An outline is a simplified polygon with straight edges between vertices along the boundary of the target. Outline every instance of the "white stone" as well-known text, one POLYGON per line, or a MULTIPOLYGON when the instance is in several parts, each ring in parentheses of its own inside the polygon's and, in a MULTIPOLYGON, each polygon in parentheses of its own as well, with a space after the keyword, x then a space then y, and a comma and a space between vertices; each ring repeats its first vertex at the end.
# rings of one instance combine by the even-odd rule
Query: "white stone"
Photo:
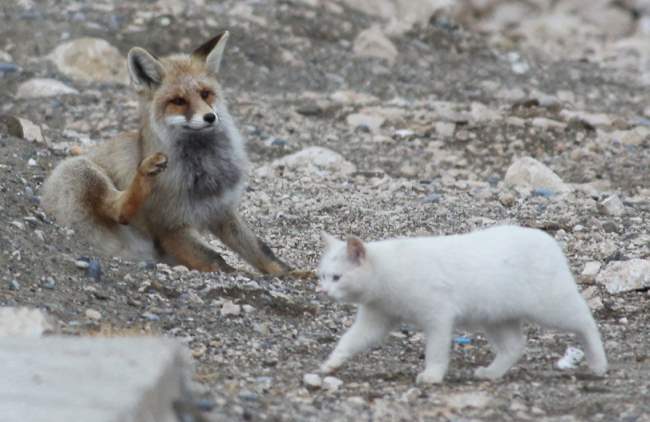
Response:
POLYGON ((246 304, 242 306, 243 311, 246 313, 251 313, 255 311, 256 309, 255 307, 247 304, 246 304))
MULTIPOLYGON (((355 9, 372 16, 375 16, 387 22, 388 30, 392 33, 398 34, 403 33, 409 30, 416 24, 426 24, 432 15, 437 11, 450 9, 454 4, 454 0, 342 0, 349 7, 355 9)), ((331 2, 327 0, 319 0, 326 4, 331 2)))
POLYGON ((240 315, 241 311, 241 306, 237 304, 235 304, 230 300, 226 300, 223 304, 221 308, 220 314, 225 317, 228 316, 236 316, 240 315))
POLYGON ((576 368, 584 356, 584 352, 581 350, 574 347, 568 347, 565 352, 564 356, 556 362, 556 367, 561 370, 572 369, 576 368))
POLYGON ((343 381, 340 379, 336 377, 330 376, 326 376, 322 381, 322 387, 327 390, 330 391, 336 391, 343 385, 343 381))
POLYGON ((580 111, 562 110, 559 115, 566 120, 564 121, 576 120, 583 121, 595 127, 602 126, 611 126, 612 120, 609 116, 605 114, 591 113, 584 111, 580 111))
POLYGON ((270 164, 261 167, 256 170, 255 175, 262 177, 270 177, 276 170, 283 169, 309 175, 311 177, 319 177, 335 174, 348 175, 356 171, 356 166, 343 158, 340 154, 326 148, 313 146, 306 148, 293 154, 288 155, 274 161, 270 164))
POLYGON ((7 125, 8 130, 11 135, 24 139, 31 142, 46 143, 41 131, 40 127, 29 120, 11 115, 0 116, 0 120, 7 125))
POLYGON ((641 289, 650 288, 650 260, 644 259, 632 259, 625 261, 612 261, 597 275, 596 282, 604 285, 608 292, 612 294, 641 289))
POLYGON ((546 166, 540 162, 531 157, 524 157, 515 160, 507 170, 504 180, 504 184, 508 187, 516 187, 530 189, 547 189, 557 193, 564 193, 568 192, 572 189, 562 181, 562 179, 546 166))
POLYGON ((303 382, 307 387, 314 388, 319 388, 322 386, 322 382, 321 378, 318 374, 308 373, 303 376, 303 382))
POLYGON ((595 277, 598 273, 599 272, 601 267, 601 263, 597 261, 591 261, 586 263, 581 275, 587 277, 595 277))
POLYGON ((16 98, 21 99, 25 99, 69 95, 75 95, 80 94, 76 89, 72 88, 57 80, 44 78, 34 78, 36 79, 31 79, 20 84, 17 89, 16 98))
POLYGON ((186 386, 189 381, 189 358, 182 346, 169 340, 146 337, 110 338, 77 338, 71 337, 15 338, 7 337, 0 342, 0 360, 3 364, 3 372, 0 378, 0 397, 3 397, 1 415, 2 422, 62 422, 81 421, 104 422, 124 421, 135 422, 178 422, 173 407, 174 401, 187 399, 186 386))
POLYGON ((53 325, 48 319, 47 315, 40 310, 23 307, 0 307, 0 337, 10 336, 31 337, 39 337, 45 332, 53 330, 53 325))
POLYGON ((391 65, 394 63, 398 53, 397 49, 391 40, 383 33, 379 27, 375 25, 363 31, 361 31, 354 41, 353 46, 353 52, 358 55, 364 57, 374 57, 384 59, 391 65))
POLYGON ((436 122, 434 126, 437 134, 442 137, 452 137, 454 134, 456 126, 455 123, 451 122, 436 122))
POLYGON ((85 315, 88 319, 97 320, 101 320, 102 318, 102 316, 100 312, 96 310, 90 308, 85 311, 85 315))
POLYGON ((352 113, 347 116, 346 120, 348 124, 353 128, 364 126, 368 128, 371 132, 376 133, 378 132, 385 121, 385 117, 378 115, 374 114, 360 113, 352 113))
POLYGON ((563 129, 565 126, 565 124, 561 122, 554 120, 542 117, 537 117, 532 120, 532 125, 538 127, 545 129, 553 128, 558 129, 563 129))
POLYGON ((614 216, 622 216, 625 212, 625 208, 623 203, 617 195, 612 195, 600 202, 598 207, 601 213, 605 215, 614 216))
POLYGON ((59 70, 65 75, 74 79, 90 81, 128 83, 125 59, 116 48, 103 39, 85 37, 69 41, 56 47, 47 57, 54 62, 59 70))
POLYGON ((485 105, 477 102, 472 102, 470 108, 470 116, 474 122, 489 122, 494 121, 500 119, 501 115, 497 110, 492 109, 485 105))
POLYGON ((487 393, 478 391, 474 392, 464 392, 447 395, 444 399, 445 402, 449 407, 460 410, 468 407, 477 408, 482 408, 486 406, 490 403, 491 399, 487 393))
POLYGON ((335 92, 331 94, 329 98, 333 101, 337 103, 346 104, 355 104, 364 105, 370 103, 378 102, 378 98, 372 95, 365 93, 358 92, 349 90, 341 90, 335 92))

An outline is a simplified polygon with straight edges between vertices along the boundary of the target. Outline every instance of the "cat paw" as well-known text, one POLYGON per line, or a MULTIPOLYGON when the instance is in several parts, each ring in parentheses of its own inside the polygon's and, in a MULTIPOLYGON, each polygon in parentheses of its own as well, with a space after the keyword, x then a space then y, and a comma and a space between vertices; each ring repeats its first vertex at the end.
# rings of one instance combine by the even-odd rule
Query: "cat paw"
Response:
POLYGON ((319 369, 319 373, 323 375, 329 375, 334 373, 339 368, 337 367, 326 363, 322 365, 321 365, 319 369))
POLYGON ((168 159, 166 155, 162 153, 158 152, 144 159, 141 163, 139 168, 140 173, 149 176, 154 176, 160 173, 166 169, 168 161, 168 159))
POLYGON ((443 375, 436 373, 424 371, 419 374, 416 379, 416 384, 437 384, 441 383, 443 379, 443 375))
POLYGON ((475 377, 480 379, 495 380, 501 377, 502 374, 496 372, 488 367, 478 367, 474 372, 475 377))

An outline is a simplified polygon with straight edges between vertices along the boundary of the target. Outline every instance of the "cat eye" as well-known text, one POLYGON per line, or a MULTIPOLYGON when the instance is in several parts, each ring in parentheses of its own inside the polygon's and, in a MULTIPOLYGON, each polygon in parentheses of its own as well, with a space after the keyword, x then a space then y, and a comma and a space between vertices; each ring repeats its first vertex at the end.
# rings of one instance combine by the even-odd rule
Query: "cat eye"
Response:
POLYGON ((335 282, 339 280, 341 276, 342 275, 333 275, 332 278, 333 281, 335 282))
POLYGON ((186 100, 184 98, 180 97, 176 97, 169 101, 174 105, 178 106, 182 106, 186 104, 186 100))

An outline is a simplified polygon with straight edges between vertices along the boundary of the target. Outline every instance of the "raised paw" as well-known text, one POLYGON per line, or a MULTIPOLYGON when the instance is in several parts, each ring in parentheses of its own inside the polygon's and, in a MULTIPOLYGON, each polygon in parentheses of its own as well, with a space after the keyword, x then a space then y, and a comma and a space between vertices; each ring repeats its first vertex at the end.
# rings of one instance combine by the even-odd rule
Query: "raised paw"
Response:
POLYGON ((443 379, 443 375, 439 373, 425 370, 419 374, 416 379, 416 384, 437 384, 441 383, 443 379))
POLYGON ((168 161, 168 159, 166 155, 160 152, 158 152, 149 156, 142 161, 139 167, 139 173, 149 176, 154 176, 160 173, 166 169, 168 161))

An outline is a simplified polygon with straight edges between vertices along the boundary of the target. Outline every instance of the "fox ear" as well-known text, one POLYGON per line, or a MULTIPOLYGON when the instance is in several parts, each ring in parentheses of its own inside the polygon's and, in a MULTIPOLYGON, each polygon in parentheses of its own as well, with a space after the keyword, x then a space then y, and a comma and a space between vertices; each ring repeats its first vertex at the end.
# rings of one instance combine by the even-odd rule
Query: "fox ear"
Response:
POLYGON ((144 49, 138 47, 134 47, 129 51, 127 59, 128 69, 131 80, 138 87, 144 87, 153 88, 161 83, 164 76, 164 69, 162 63, 156 58, 144 49))
POLYGON ((353 262, 358 264, 362 262, 366 257, 366 249, 364 244, 361 239, 354 236, 349 236, 347 239, 347 255, 349 259, 353 262))
POLYGON ((322 241, 324 244, 326 249, 329 249, 339 242, 339 240, 335 238, 335 237, 324 231, 321 232, 321 237, 322 241))
POLYGON ((218 73, 225 48, 229 35, 229 31, 224 31, 203 44, 192 53, 192 57, 204 60, 209 72, 215 75, 218 73))

